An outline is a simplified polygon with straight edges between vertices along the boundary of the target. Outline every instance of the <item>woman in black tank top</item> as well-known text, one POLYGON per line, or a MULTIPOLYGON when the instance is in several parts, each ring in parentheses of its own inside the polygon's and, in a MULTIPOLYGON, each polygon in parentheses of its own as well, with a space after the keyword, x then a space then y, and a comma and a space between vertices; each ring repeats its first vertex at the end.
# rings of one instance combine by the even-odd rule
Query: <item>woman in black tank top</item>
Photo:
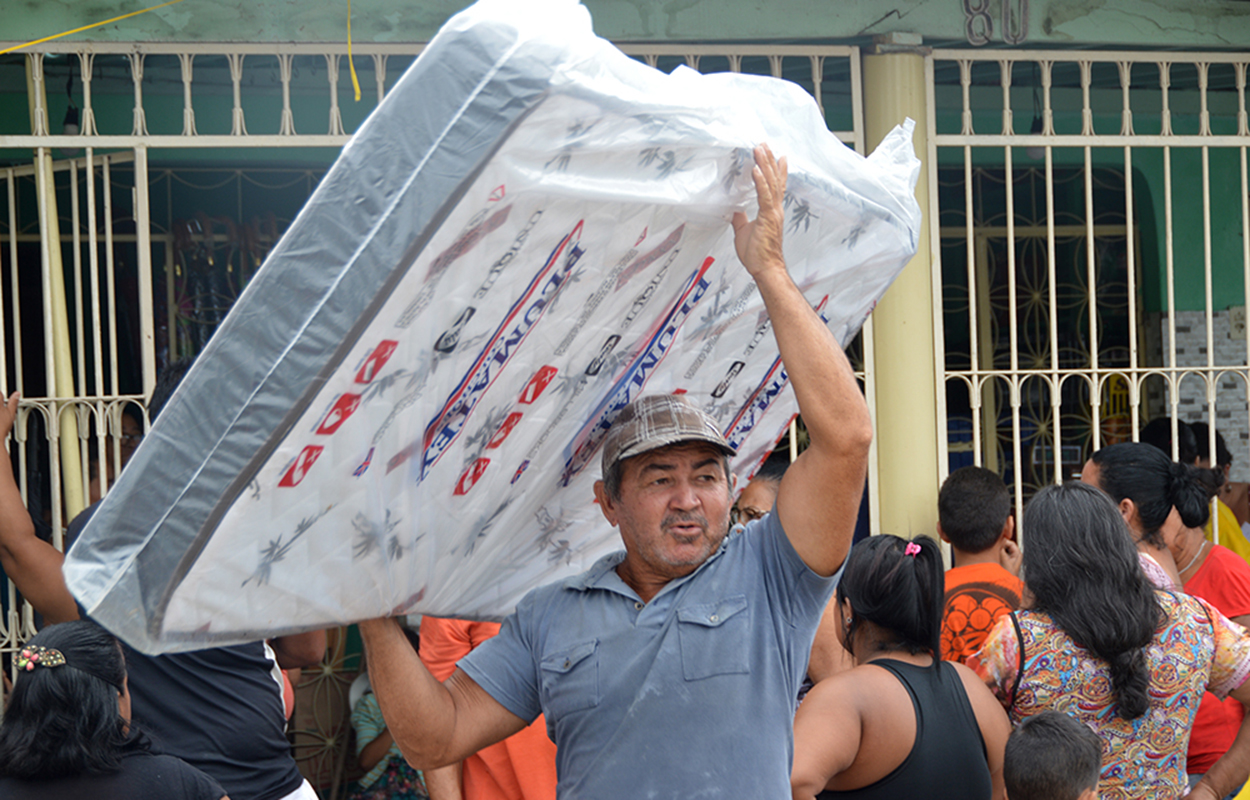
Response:
POLYGON ((863 541, 853 549, 837 591, 837 616, 840 637, 859 665, 821 681, 808 694, 796 716, 792 787, 794 799, 926 797, 932 800, 982 800, 1005 798, 1001 770, 1010 723, 998 702, 973 671, 959 664, 937 660, 944 592, 940 548, 925 535, 911 542, 886 534, 863 541))

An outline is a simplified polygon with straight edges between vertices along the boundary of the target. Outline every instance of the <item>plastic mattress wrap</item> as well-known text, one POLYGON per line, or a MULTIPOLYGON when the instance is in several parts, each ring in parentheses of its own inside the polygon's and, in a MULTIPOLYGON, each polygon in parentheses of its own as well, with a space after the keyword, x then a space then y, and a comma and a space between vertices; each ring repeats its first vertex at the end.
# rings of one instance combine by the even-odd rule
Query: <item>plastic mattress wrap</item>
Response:
POLYGON ((643 393, 684 392, 714 416, 740 451, 731 468, 743 482, 769 452, 797 411, 758 292, 734 253, 730 216, 738 209, 755 216, 751 147, 764 140, 789 161, 785 253, 793 277, 842 343, 848 342, 916 248, 920 221, 910 124, 894 131, 869 158, 860 157, 830 134, 813 100, 797 85, 771 78, 678 70, 669 76, 636 62, 593 34, 587 10, 568 0, 484 0, 451 19, 356 134, 205 349, 67 558, 64 570, 71 589, 90 615, 146 653, 233 643, 399 613, 498 619, 537 585, 584 570, 621 542, 592 501, 601 443, 621 406, 643 393))

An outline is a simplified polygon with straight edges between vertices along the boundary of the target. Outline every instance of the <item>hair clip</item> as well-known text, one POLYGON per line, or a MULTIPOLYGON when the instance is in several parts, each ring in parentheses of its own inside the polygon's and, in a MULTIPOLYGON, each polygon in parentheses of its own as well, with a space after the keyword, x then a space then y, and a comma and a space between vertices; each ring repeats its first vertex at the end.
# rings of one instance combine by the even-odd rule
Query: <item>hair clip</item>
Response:
POLYGON ((921 552, 921 548, 919 544, 914 541, 910 541, 905 548, 905 554, 914 558, 915 556, 921 552))
POLYGON ((37 666, 42 666, 50 668, 63 665, 67 662, 61 651, 36 645, 27 645, 20 650, 16 661, 16 666, 27 671, 31 671, 37 666))

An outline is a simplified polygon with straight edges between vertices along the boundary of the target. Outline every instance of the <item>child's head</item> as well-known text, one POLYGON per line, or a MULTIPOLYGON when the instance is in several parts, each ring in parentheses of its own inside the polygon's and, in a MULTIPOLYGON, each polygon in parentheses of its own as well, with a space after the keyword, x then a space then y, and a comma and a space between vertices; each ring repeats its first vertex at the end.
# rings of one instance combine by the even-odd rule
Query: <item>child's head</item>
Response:
POLYGON ((1074 718, 1055 711, 1047 711, 1024 720, 1011 734, 1006 745, 1003 774, 1008 796, 1012 800, 1096 800, 1100 769, 1101 741, 1093 731, 1074 718))
POLYGON ((972 466, 959 469, 949 475, 940 489, 938 505, 939 517, 939 532, 955 549, 972 554, 984 552, 994 545, 1003 534, 1011 509, 1010 495, 1004 482, 995 472, 979 467, 972 466))

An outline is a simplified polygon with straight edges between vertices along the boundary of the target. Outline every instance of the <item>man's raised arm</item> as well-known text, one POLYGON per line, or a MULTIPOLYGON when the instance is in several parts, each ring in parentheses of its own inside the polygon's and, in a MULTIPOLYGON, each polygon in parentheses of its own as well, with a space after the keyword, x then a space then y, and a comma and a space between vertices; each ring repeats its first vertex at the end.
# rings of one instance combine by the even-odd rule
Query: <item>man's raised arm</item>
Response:
POLYGON ((458 668, 444 684, 437 681, 425 666, 394 618, 361 622, 359 626, 365 646, 370 680, 389 730, 407 761, 417 769, 430 769, 456 763, 484 747, 502 740, 526 727, 527 722, 509 711, 458 668))
POLYGON ((783 476, 776 503, 776 512, 789 539, 804 562, 820 575, 832 575, 841 565, 849 549, 864 485, 872 428, 868 408, 844 352, 788 274, 783 255, 784 201, 787 170, 784 158, 778 161, 765 144, 756 148, 753 175, 759 199, 759 215, 750 223, 741 211, 734 216, 735 242, 739 257, 755 281, 768 312, 779 349, 810 438, 810 445, 783 476))
MULTIPOLYGON (((77 608, 62 575, 63 555, 51 545, 36 536, 34 525, 24 504, 14 477, 9 454, 0 447, 0 566, 22 595, 50 624, 78 619, 77 608)), ((0 442, 14 427, 20 396, 14 392, 0 408, 0 442)))

